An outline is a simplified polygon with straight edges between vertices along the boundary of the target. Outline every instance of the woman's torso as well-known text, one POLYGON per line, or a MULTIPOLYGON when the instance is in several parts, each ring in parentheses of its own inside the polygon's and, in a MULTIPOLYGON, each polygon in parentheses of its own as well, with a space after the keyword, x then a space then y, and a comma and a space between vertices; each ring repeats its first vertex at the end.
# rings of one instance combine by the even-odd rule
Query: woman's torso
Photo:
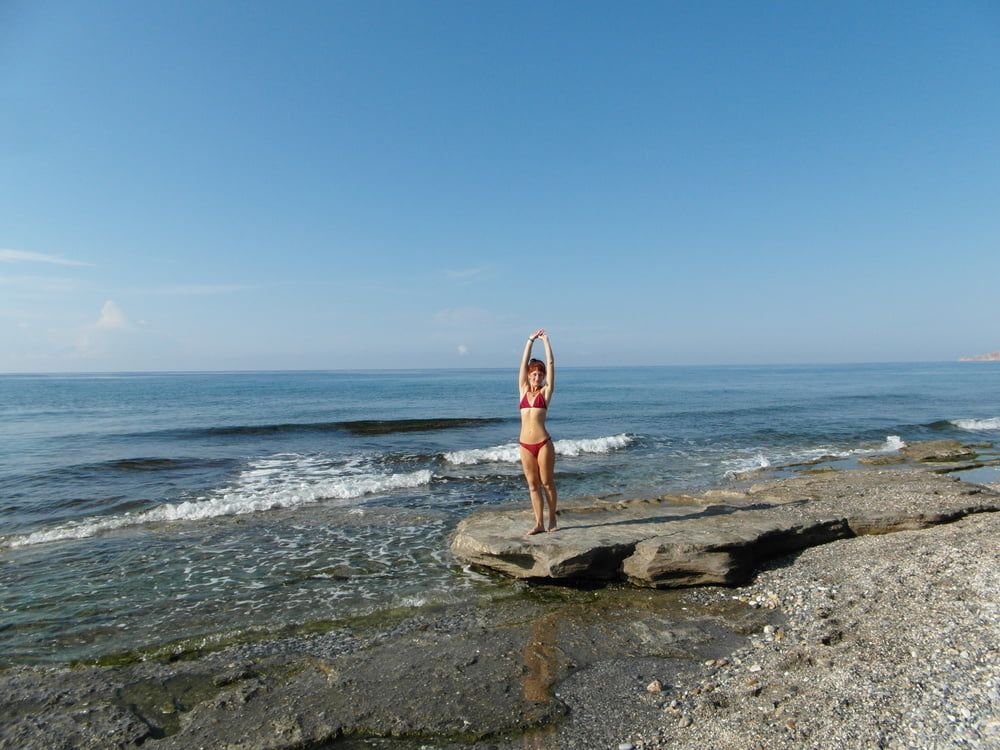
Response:
POLYGON ((545 424, 548 408, 548 399, 544 389, 534 393, 527 391, 522 393, 520 404, 521 427, 519 441, 526 443, 536 443, 541 442, 549 438, 545 424))

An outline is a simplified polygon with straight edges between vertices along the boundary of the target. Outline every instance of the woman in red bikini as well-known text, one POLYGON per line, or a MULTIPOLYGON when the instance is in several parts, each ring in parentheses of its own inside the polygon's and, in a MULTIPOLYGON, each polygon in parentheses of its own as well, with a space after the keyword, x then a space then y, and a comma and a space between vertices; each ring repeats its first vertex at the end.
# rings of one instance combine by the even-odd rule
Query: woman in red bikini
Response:
POLYGON ((521 425, 520 436, 520 456, 530 495, 535 524, 528 535, 534 535, 545 531, 542 493, 543 489, 548 502, 548 532, 557 531, 556 507, 557 495, 554 479, 555 450, 545 425, 547 410, 554 388, 554 362, 550 342, 544 330, 540 329, 528 338, 520 364, 518 380, 519 384, 521 425), (534 340, 541 339, 545 349, 547 364, 530 357, 534 340))

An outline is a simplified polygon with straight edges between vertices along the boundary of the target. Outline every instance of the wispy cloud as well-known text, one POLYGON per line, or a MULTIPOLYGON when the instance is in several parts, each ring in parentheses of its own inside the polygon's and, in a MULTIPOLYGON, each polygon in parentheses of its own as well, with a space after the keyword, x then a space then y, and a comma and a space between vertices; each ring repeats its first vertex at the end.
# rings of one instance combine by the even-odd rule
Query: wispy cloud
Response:
POLYGON ((156 293, 167 295, 189 296, 202 295, 206 296, 228 294, 249 290, 252 286, 239 284, 183 284, 179 285, 168 285, 155 290, 156 293))
POLYGON ((470 307, 464 307, 460 308, 449 308, 440 310, 433 315, 433 321, 438 324, 447 325, 457 325, 480 324, 492 323, 498 319, 496 315, 482 308, 470 307))
POLYGON ((35 252, 11 249, 0 249, 0 262, 14 263, 21 262, 31 262, 70 266, 92 266, 93 264, 88 263, 35 252))
POLYGON ((466 356, 469 352, 469 347, 464 344, 459 344, 457 347, 457 351, 460 356, 466 356))
POLYGON ((80 282, 74 279, 53 277, 35 276, 6 276, 0 275, 0 286, 12 287, 18 290, 29 292, 71 292, 81 287, 80 282))
POLYGON ((445 278, 454 281, 462 281, 467 282, 484 277, 489 270, 481 266, 476 268, 472 268, 457 270, 445 270, 445 278))

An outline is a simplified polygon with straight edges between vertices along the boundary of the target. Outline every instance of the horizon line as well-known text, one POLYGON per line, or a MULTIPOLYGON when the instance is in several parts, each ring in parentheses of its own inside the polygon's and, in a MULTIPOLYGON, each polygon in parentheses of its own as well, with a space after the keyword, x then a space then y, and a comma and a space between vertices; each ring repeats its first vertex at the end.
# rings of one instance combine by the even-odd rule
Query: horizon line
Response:
MULTIPOLYGON (((281 369, 203 369, 181 370, 77 370, 55 371, 0 371, 0 377, 15 376, 125 375, 201 375, 224 374, 335 373, 438 371, 471 371, 516 370, 514 366, 469 367, 439 366, 435 367, 381 367, 359 368, 303 368, 281 369)), ((561 365, 560 369, 643 369, 683 367, 795 367, 830 366, 885 365, 955 364, 974 364, 978 362, 989 362, 994 360, 977 360, 950 359, 942 360, 847 361, 827 362, 791 362, 749 363, 686 363, 631 365, 561 365)))

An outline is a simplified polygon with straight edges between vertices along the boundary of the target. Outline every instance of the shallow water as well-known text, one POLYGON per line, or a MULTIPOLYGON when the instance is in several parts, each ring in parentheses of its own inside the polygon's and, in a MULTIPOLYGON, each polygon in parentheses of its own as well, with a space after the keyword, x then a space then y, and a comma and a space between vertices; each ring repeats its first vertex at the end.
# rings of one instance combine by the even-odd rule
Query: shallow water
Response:
MULTIPOLYGON (((475 508, 526 498, 516 450, 517 401, 510 370, 404 372, 153 374, 101 376, 0 376, 0 646, 7 662, 92 659, 102 654, 254 628, 276 630, 294 623, 349 618, 399 607, 420 607, 478 596, 483 583, 449 557, 448 536, 459 519, 475 508)), ((846 465, 862 455, 897 450, 902 441, 948 437, 995 446, 1000 438, 1000 369, 993 363, 862 366, 562 369, 548 422, 557 448, 557 480, 562 496, 655 493, 719 485, 739 470, 830 456, 846 465)))

